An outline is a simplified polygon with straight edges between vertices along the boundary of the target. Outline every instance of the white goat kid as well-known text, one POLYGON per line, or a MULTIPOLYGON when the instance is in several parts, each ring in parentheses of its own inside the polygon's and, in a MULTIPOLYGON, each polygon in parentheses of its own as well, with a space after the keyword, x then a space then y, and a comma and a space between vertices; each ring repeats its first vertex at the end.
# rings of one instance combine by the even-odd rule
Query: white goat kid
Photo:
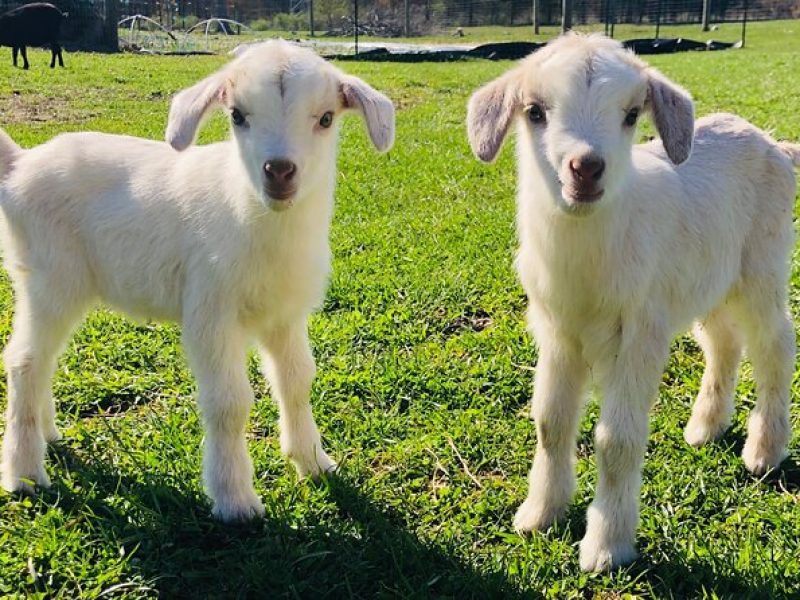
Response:
POLYGON ((391 102, 359 79, 345 75, 311 52, 280 41, 249 47, 227 66, 177 95, 171 106, 166 143, 88 132, 61 135, 36 148, 22 150, 0 131, 0 205, 7 224, 5 264, 13 279, 16 301, 12 335, 4 356, 8 377, 8 406, 2 452, 2 486, 8 490, 32 491, 28 482, 49 486, 44 464, 46 442, 59 439, 49 383, 59 354, 74 326, 96 301, 104 301, 135 316, 180 321, 189 363, 196 377, 205 432, 203 478, 217 517, 226 521, 246 519, 264 513, 252 484, 252 466, 245 439, 246 422, 253 398, 246 367, 247 344, 257 340, 280 412, 281 446, 302 475, 316 475, 336 467, 323 449, 308 399, 315 369, 307 335, 307 316, 322 301, 330 267, 328 233, 332 210, 338 123, 341 113, 351 108, 363 113, 373 143, 381 152, 392 146, 395 114, 391 102), (233 140, 189 149, 202 118, 219 105, 231 114, 233 140))
POLYGON ((598 36, 569 35, 556 40, 474 94, 468 108, 469 139, 477 157, 488 162, 496 156, 510 123, 516 119, 518 163, 518 228, 521 244, 515 264, 529 299, 529 324, 540 349, 532 405, 538 440, 527 498, 516 514, 515 527, 521 531, 546 528, 562 515, 573 494, 577 429, 590 374, 602 395, 602 409, 595 433, 599 478, 579 555, 584 570, 604 570, 634 559, 642 463, 648 434, 648 418, 673 337, 699 318, 695 329, 708 363, 685 437, 691 445, 700 445, 721 435, 730 424, 743 332, 757 382, 758 400, 750 418, 743 458, 748 469, 759 475, 782 462, 790 436, 789 411, 790 382, 794 371, 795 337, 788 311, 787 285, 795 187, 792 163, 800 164, 800 145, 779 144, 748 122, 731 115, 711 115, 694 123, 691 97, 614 41, 598 36), (650 111, 662 140, 632 146, 637 117, 650 111))

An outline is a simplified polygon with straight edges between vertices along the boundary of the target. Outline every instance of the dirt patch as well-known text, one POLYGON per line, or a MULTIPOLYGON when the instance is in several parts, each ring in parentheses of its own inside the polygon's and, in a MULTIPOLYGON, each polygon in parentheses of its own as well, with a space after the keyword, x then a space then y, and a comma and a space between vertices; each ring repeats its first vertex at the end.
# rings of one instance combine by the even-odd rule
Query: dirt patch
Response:
POLYGON ((3 123, 43 123, 55 121, 64 122, 78 122, 85 121, 95 116, 92 111, 70 108, 64 99, 37 94, 28 94, 14 89, 8 97, 0 100, 0 118, 3 123))
POLYGON ((441 332, 447 336, 453 335, 466 330, 470 330, 474 332, 479 332, 489 327, 493 322, 491 316, 485 311, 480 309, 469 310, 447 324, 441 332))

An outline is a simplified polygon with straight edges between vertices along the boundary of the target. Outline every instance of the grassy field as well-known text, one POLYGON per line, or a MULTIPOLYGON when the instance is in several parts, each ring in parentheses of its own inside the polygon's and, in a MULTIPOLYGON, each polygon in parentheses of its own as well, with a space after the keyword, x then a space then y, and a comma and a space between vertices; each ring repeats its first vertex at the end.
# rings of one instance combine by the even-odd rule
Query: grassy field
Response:
MULTIPOLYGON (((510 527, 515 508, 523 500, 535 439, 533 424, 526 417, 536 353, 524 330, 524 296, 510 265, 515 247, 513 145, 508 143, 496 165, 482 166, 470 155, 464 130, 465 104, 471 90, 510 67, 510 63, 467 61, 449 64, 347 64, 343 66, 388 93, 399 107, 396 148, 376 159, 360 122, 352 117, 343 129, 336 215, 333 228, 334 272, 325 306, 312 320, 311 332, 319 369, 313 392, 314 410, 331 454, 342 463, 341 475, 319 484, 298 480, 278 449, 275 409, 253 362, 250 370, 258 395, 248 435, 256 472, 256 488, 268 508, 265 520, 245 526, 224 526, 213 521, 199 483, 201 435, 193 389, 174 326, 131 322, 103 309, 93 313, 63 356, 54 384, 64 441, 50 450, 48 465, 54 486, 34 499, 20 500, 0 492, 0 597, 109 597, 274 598, 373 597, 731 598, 800 597, 800 450, 796 433, 782 471, 758 481, 747 473, 739 456, 754 392, 748 366, 744 366, 734 427, 721 441, 699 451, 686 446, 681 435, 703 371, 699 348, 687 337, 676 341, 654 412, 644 474, 638 562, 610 575, 581 574, 576 556, 596 475, 591 431, 599 409, 592 399, 580 431, 577 496, 564 524, 523 540, 510 527)), ((13 70, 6 55, 0 63, 0 124, 25 147, 40 143, 61 131, 98 130, 162 139, 169 96, 224 63, 225 57, 152 57, 128 55, 67 54, 67 69, 48 70, 44 51, 31 52, 32 71, 13 70)), ((662 56, 650 61, 694 93, 700 113, 733 110, 783 138, 800 139, 800 22, 752 25, 752 48, 740 51, 662 56)), ((8 337, 12 306, 6 277, 0 283, 0 342, 8 337)), ((224 137, 226 124, 219 116, 206 127, 201 142, 224 137)), ((795 260, 791 309, 800 314, 800 264, 795 260)), ((791 409, 795 433, 800 431, 800 407, 791 409)))

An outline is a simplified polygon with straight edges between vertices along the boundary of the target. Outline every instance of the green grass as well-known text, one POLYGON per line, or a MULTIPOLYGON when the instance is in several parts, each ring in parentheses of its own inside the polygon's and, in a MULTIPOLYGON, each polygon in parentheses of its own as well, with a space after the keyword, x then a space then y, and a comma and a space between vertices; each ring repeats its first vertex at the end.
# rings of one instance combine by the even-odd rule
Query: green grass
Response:
MULTIPOLYGON (((510 265, 515 247, 513 145, 508 143, 495 166, 480 165, 469 153, 464 130, 465 102, 472 90, 509 67, 510 63, 465 61, 451 64, 347 64, 343 67, 386 91, 399 105, 396 148, 376 158, 357 119, 351 118, 343 129, 336 215, 333 228, 334 274, 324 308, 312 320, 311 334, 320 370, 313 389, 313 407, 330 452, 342 463, 341 475, 320 485, 298 480, 278 449, 274 403, 260 390, 248 434, 256 471, 256 488, 268 508, 265 520, 247 526, 229 527, 213 522, 199 483, 201 431, 193 398, 194 389, 172 325, 136 324, 106 310, 93 313, 64 354, 54 383, 65 440, 48 452, 53 488, 25 501, 0 493, 0 596, 21 597, 256 597, 598 597, 800 597, 800 453, 796 434, 784 470, 761 481, 748 475, 739 456, 754 392, 749 367, 744 367, 734 427, 721 441, 699 451, 686 446, 681 436, 702 372, 701 354, 689 337, 677 340, 653 414, 644 478, 638 562, 611 575, 582 574, 576 556, 596 475, 591 433, 599 409, 591 400, 580 430, 577 495, 564 524, 524 540, 510 528, 514 509, 523 499, 536 435, 526 415, 536 351, 524 331, 524 296, 510 265)), ((162 138, 169 95, 221 65, 224 57, 149 57, 126 55, 67 54, 67 69, 48 70, 46 53, 34 51, 28 73, 0 61, 0 123, 21 145, 35 145, 61 131, 93 129, 162 138)), ((754 24, 750 50, 661 56, 650 61, 694 93, 699 113, 732 110, 785 138, 799 139, 800 23, 754 24)), ((12 306, 8 281, 0 281, 0 342, 8 337, 12 306)), ((220 116, 208 124, 201 141, 224 137, 226 124, 220 116)), ((796 261, 792 279, 792 311, 800 313, 800 269, 796 261)), ((256 390, 265 389, 254 362, 250 369, 256 390)), ((796 404, 791 413, 795 432, 800 431, 800 410, 796 404)))

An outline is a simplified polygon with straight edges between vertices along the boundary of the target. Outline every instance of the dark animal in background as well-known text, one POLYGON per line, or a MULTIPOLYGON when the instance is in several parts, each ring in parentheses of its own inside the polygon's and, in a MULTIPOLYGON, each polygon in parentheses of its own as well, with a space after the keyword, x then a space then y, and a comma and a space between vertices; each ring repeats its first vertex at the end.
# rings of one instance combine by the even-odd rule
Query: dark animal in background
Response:
POLYGON ((50 67, 54 68, 57 57, 60 66, 63 67, 62 49, 58 41, 60 26, 65 15, 56 6, 47 3, 32 3, 14 9, 0 16, 0 46, 8 46, 12 48, 14 66, 17 66, 18 53, 22 54, 24 70, 29 68, 26 50, 26 46, 49 47, 52 53, 50 67))

